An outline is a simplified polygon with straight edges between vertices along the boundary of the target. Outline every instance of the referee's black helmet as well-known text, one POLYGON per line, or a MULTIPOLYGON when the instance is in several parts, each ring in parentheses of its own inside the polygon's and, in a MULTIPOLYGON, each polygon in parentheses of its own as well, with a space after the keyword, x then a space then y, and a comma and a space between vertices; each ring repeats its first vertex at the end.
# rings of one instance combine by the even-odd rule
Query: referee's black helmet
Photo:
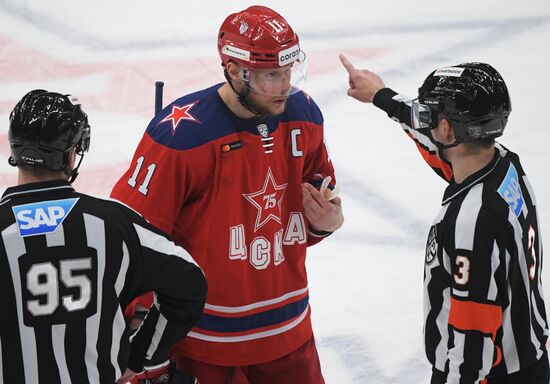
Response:
POLYGON ((431 118, 432 128, 436 126, 438 117, 445 117, 451 122, 457 142, 469 142, 486 138, 495 138, 502 135, 511 111, 511 102, 507 87, 500 73, 489 64, 477 62, 470 62, 432 71, 419 89, 418 102, 429 107, 432 111, 431 118))
POLYGON ((33 90, 26 94, 17 104, 11 113, 8 136, 11 149, 11 156, 8 162, 15 167, 22 164, 45 167, 53 171, 63 171, 75 179, 78 166, 73 170, 68 169, 69 159, 72 147, 76 147, 76 153, 82 157, 89 148, 90 142, 90 129, 87 116, 82 110, 78 100, 67 95, 43 90, 33 90))

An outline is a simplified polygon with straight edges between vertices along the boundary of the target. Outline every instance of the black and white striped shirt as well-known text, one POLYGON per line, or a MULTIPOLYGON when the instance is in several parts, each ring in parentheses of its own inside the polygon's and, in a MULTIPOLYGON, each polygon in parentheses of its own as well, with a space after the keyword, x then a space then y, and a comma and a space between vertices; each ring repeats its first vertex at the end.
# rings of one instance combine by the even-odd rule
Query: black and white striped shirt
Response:
POLYGON ((204 276, 189 254, 148 223, 137 213, 115 201, 97 199, 77 192, 67 182, 59 180, 19 186, 7 189, 0 202, 0 383, 114 383, 126 367, 139 372, 145 362, 164 357, 171 345, 185 335, 202 313, 206 291, 204 276), (150 291, 155 291, 155 302, 145 321, 130 343, 122 311, 133 298, 150 291))
POLYGON ((410 108, 404 99, 388 88, 377 93, 374 103, 398 121, 415 142, 426 160, 438 174, 450 182, 443 197, 442 208, 430 229, 425 256, 424 289, 424 330, 426 354, 433 367, 432 383, 454 383, 459 384, 497 382, 504 378, 520 383, 528 383, 548 376, 546 341, 549 333, 542 287, 542 240, 540 234, 534 193, 520 163, 518 156, 497 143, 492 162, 459 184, 454 181, 451 168, 437 157, 437 148, 423 131, 410 129, 410 108))

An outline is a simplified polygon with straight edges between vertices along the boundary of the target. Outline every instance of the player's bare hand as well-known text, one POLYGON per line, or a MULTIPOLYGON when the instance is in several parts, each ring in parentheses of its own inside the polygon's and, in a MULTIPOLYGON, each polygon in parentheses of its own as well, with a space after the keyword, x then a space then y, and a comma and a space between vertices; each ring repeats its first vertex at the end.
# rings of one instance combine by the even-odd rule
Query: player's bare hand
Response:
POLYGON ((318 230, 329 232, 334 232, 342 226, 344 219, 342 212, 341 200, 338 196, 329 201, 328 194, 321 192, 309 183, 304 183, 302 186, 302 202, 304 207, 305 215, 312 227, 318 230))
POLYGON ((347 92, 349 96, 358 100, 359 101, 367 103, 372 103, 374 97, 377 92, 385 87, 385 85, 381 78, 375 73, 365 69, 356 69, 344 54, 340 54, 339 57, 349 76, 349 88, 347 92))

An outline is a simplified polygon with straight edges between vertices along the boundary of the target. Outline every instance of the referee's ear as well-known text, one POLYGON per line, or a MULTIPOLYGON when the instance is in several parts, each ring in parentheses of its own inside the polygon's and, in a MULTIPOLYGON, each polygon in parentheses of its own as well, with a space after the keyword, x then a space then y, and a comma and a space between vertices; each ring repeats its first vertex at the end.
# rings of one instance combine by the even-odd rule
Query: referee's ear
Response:
POLYGON ((70 150, 68 165, 69 170, 73 170, 75 166, 76 160, 76 146, 73 146, 70 150))
POLYGON ((445 145, 455 143, 455 138, 454 131, 451 124, 447 118, 443 117, 440 120, 436 128, 433 129, 432 132, 433 137, 439 142, 445 145))

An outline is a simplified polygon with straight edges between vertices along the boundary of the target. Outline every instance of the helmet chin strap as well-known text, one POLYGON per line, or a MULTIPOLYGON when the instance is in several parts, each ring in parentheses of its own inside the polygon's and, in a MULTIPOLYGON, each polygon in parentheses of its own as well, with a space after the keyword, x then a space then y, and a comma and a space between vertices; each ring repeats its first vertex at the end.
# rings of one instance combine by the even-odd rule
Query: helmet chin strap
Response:
POLYGON ((82 162, 84 155, 80 153, 80 158, 76 167, 71 170, 69 169, 68 165, 63 169, 64 173, 69 177, 68 182, 72 184, 76 179, 79 173, 78 170, 82 162))
POLYGON ((435 139, 432 134, 430 129, 422 129, 427 134, 431 141, 435 144, 438 149, 438 155, 440 159, 449 164, 451 164, 444 154, 444 150, 447 149, 455 147, 462 143, 456 140, 453 143, 449 144, 444 144, 436 140, 435 139))
POLYGON ((261 118, 265 116, 264 114, 257 111, 250 104, 247 100, 249 96, 251 91, 250 87, 246 86, 244 90, 240 91, 237 91, 226 69, 224 69, 224 75, 231 88, 237 96, 237 98, 240 104, 249 111, 256 115, 257 118, 261 118))
POLYGON ((447 149, 452 148, 457 146, 461 142, 455 141, 454 143, 448 144, 443 144, 439 142, 434 140, 434 142, 438 149, 438 155, 441 159, 442 160, 452 166, 451 162, 448 160, 444 154, 444 149, 447 149))

